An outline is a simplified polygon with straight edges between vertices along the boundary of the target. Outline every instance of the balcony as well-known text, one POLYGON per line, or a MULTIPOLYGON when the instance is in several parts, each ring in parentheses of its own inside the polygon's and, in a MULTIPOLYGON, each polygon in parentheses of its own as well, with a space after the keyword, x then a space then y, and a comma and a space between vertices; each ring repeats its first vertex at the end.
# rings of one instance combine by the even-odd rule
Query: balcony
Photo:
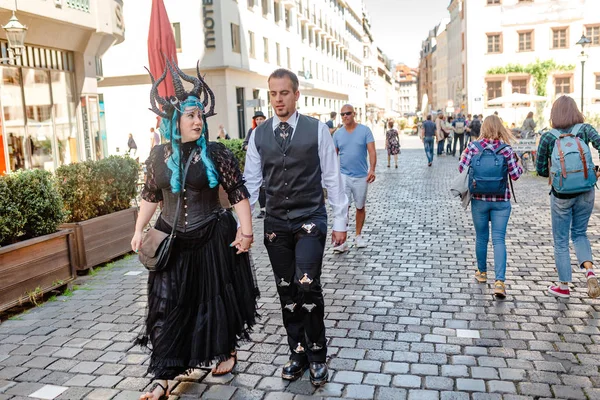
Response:
POLYGON ((67 7, 72 9, 79 10, 85 12, 90 12, 90 0, 67 0, 66 3, 67 7))
POLYGON ((298 7, 299 5, 299 1, 289 0, 280 0, 280 2, 284 7, 289 9, 294 7, 294 6, 298 7))

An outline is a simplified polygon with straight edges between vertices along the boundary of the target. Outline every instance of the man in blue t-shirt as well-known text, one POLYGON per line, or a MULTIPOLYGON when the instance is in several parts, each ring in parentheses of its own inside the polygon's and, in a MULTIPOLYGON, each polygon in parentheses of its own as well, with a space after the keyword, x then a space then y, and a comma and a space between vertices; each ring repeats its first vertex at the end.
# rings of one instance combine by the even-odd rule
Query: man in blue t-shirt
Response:
MULTIPOLYGON (((375 181, 376 153, 374 139, 372 132, 367 126, 355 122, 355 111, 352 105, 347 104, 342 107, 341 112, 343 126, 336 130, 333 140, 340 159, 340 170, 350 206, 353 198, 356 208, 356 238, 355 244, 357 248, 366 247, 366 243, 361 234, 366 216, 366 201, 368 184, 375 181), (367 153, 369 158, 369 166, 367 162, 367 153)), ((348 250, 347 241, 339 246, 333 248, 335 252, 344 252, 348 250)))
POLYGON ((433 157, 433 153, 434 141, 436 134, 436 124, 432 120, 431 115, 427 115, 426 120, 422 124, 420 132, 420 136, 424 144, 425 151, 428 161, 428 166, 432 166, 433 157))

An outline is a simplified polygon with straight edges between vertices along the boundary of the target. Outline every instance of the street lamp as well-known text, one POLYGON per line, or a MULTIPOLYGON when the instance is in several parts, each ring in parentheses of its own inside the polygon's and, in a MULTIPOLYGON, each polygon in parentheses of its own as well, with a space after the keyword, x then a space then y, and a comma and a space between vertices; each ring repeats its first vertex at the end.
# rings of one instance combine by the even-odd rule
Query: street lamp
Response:
POLYGON ((8 49, 10 56, 6 58, 0 58, 0 62, 5 61, 12 61, 14 56, 20 56, 25 48, 24 44, 26 32, 28 28, 20 23, 13 10, 13 14, 12 16, 6 25, 2 26, 6 34, 8 41, 8 49))
POLYGON ((579 56, 579 60, 581 61, 582 69, 582 73, 581 94, 581 111, 583 114, 584 104, 584 66, 588 56, 584 53, 585 46, 591 43, 591 40, 585 36, 585 33, 583 33, 581 38, 580 39, 576 44, 581 46, 582 50, 580 55, 579 56))

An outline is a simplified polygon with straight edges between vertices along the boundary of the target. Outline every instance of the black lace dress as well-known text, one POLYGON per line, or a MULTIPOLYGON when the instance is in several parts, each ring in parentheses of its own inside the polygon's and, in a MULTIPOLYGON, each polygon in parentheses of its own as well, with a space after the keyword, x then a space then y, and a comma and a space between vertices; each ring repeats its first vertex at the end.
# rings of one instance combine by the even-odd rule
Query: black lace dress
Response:
MULTIPOLYGON (((160 272, 150 272, 148 283, 148 306, 145 330, 136 343, 151 346, 151 358, 148 371, 157 378, 171 379, 193 368, 228 359, 240 341, 249 339, 249 333, 257 318, 256 304, 259 293, 253 269, 247 253, 236 255, 236 249, 229 246, 235 239, 237 224, 231 212, 222 209, 218 201, 218 187, 210 189, 205 168, 200 157, 195 156, 191 163, 186 180, 186 189, 201 192, 200 207, 189 207, 206 215, 215 213, 220 216, 209 225, 182 232, 178 232, 167 269, 160 272)), ((219 182, 228 194, 231 205, 249 197, 238 163, 233 154, 221 144, 209 143, 209 151, 219 175, 219 182)), ((147 163, 147 177, 142 193, 142 199, 156 203, 161 201, 166 192, 171 190, 170 183, 171 172, 165 163, 173 152, 168 143, 153 147, 147 163)), ((182 160, 186 160, 197 144, 185 142, 182 146, 182 160)), ((171 227, 159 216, 155 228, 170 233, 171 227)))

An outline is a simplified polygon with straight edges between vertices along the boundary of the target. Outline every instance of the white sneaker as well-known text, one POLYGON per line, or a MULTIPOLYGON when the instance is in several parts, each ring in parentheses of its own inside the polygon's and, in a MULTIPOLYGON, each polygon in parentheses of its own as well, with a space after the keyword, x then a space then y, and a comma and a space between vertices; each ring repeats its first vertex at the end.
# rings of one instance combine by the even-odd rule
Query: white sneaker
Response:
POLYGON ((343 253, 348 251, 349 249, 347 242, 344 242, 343 244, 336 246, 333 249, 334 253, 343 253))
POLYGON ((355 241, 355 246, 358 248, 363 248, 367 247, 367 244, 365 240, 362 236, 363 235, 358 235, 360 236, 356 236, 355 241))

